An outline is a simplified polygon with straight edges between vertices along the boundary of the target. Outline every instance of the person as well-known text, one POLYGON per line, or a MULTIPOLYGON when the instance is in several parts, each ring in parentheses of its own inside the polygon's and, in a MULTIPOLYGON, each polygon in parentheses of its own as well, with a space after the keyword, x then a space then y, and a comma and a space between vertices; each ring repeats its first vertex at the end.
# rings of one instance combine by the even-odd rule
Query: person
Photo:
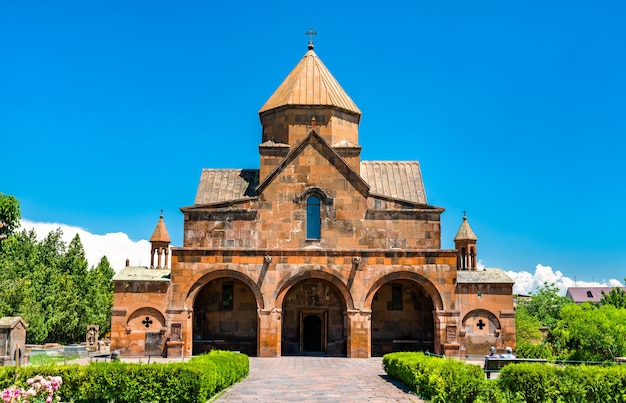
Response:
POLYGON ((499 356, 496 352, 496 348, 493 346, 491 346, 490 349, 490 354, 485 357, 490 358, 499 358, 499 356))
POLYGON ((505 349, 505 353, 501 355, 500 359, 501 358, 515 358, 514 354, 513 356, 512 348, 510 347, 506 347, 505 349))

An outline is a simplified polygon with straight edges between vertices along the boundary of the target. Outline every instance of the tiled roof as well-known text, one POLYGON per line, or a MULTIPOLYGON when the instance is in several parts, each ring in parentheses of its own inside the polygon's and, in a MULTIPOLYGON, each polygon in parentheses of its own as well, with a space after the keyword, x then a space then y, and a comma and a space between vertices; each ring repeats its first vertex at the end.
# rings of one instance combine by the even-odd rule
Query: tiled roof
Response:
POLYGON ((242 199, 255 196, 255 190, 259 182, 259 170, 251 169, 203 169, 194 204, 199 205, 210 204, 242 199))
POLYGON ((170 281, 170 269, 151 269, 143 267, 126 266, 122 270, 113 276, 113 281, 170 281))
MULTIPOLYGON (((427 204, 419 163, 415 161, 361 161, 361 177, 370 187, 371 194, 422 204, 427 204)), ((255 196, 255 190, 259 183, 259 171, 251 169, 203 169, 194 204, 201 205, 239 200, 255 196)))
POLYGON ((370 193, 413 202, 423 204, 427 203, 420 167, 418 161, 361 161, 361 175, 365 181, 370 187, 370 193))
MULTIPOLYGON (((602 292, 608 294, 616 287, 569 287, 567 291, 566 296, 572 300, 577 303, 590 302, 600 302, 602 298, 602 292)), ((626 287, 622 287, 622 290, 626 291, 626 287)))
POLYGON ((457 271, 457 284, 480 283, 489 283, 491 284, 496 283, 513 284, 514 282, 503 270, 496 268, 489 268, 491 269, 479 270, 467 270, 457 271))
POLYGON ((332 106, 361 115, 360 110, 339 84, 312 49, 305 54, 303 58, 289 74, 258 112, 260 113, 287 105, 308 105, 332 106))

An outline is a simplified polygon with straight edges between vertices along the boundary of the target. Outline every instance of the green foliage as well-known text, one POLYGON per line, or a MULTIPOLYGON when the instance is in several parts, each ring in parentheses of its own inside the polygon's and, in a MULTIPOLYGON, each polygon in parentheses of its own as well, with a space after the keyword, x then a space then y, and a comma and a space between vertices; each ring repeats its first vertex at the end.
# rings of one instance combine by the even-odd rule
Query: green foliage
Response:
POLYGON ((525 342, 530 343, 540 343, 542 339, 542 335, 540 329, 542 325, 541 321, 536 317, 530 314, 524 308, 516 311, 515 319, 516 331, 516 344, 518 345, 525 342))
POLYGON ((89 269, 82 244, 78 235, 71 241, 68 248, 62 240, 62 233, 60 229, 50 233, 39 242, 35 233, 24 231, 15 233, 3 242, 4 253, 0 254, 0 316, 21 316, 29 325, 27 336, 27 343, 40 344, 47 342, 72 343, 84 340, 87 324, 97 324, 104 333, 110 329, 110 319, 113 296, 112 279, 114 272, 104 257, 96 268, 89 269))
POLYGON ((620 287, 615 287, 608 293, 610 294, 605 294, 604 291, 602 293, 603 295, 601 299, 601 305, 611 305, 617 308, 626 309, 626 292, 620 287))
POLYGON ((559 384, 561 380, 562 369, 556 366, 543 364, 536 364, 520 363, 513 365, 509 365, 503 368, 497 381, 502 389, 513 395, 519 395, 523 396, 525 402, 532 403, 551 402, 555 402, 559 393, 559 384))
POLYGON ((457 360, 426 356, 422 353, 393 353, 383 356, 383 366, 389 375, 404 382, 409 388, 425 399, 429 399, 433 402, 461 403, 466 402, 470 403, 475 401, 479 394, 485 381, 482 369, 478 365, 466 364, 457 360))
POLYGON ((497 382, 504 395, 521 397, 523 402, 557 402, 562 403, 626 402, 626 367, 621 365, 603 366, 560 366, 545 364, 519 364, 506 366, 502 371, 497 382))
MULTIPOLYGON (((0 236, 10 236, 19 225, 21 217, 21 213, 19 201, 14 196, 6 195, 0 192, 0 222, 2 223, 2 227, 0 227, 0 236)), ((0 245, 0 251, 2 246, 0 245)))
POLYGON ((570 360, 602 361, 606 360, 613 361, 617 357, 626 355, 626 309, 620 309, 610 305, 597 306, 587 303, 579 305, 572 304, 564 307, 561 313, 562 317, 553 333, 556 339, 562 344, 567 346, 571 351, 570 360))
POLYGON ((571 365, 561 366, 553 364, 519 363, 505 366, 496 380, 486 380, 479 367, 451 359, 428 357, 421 353, 394 353, 383 356, 383 366, 388 375, 401 381, 423 398, 433 402, 517 403, 592 403, 609 402, 626 403, 626 365, 589 366, 581 365, 571 365))
POLYGON ((522 358, 545 359, 550 359, 554 358, 551 350, 547 344, 543 343, 533 343, 526 341, 522 341, 517 343, 516 348, 517 357, 522 358))
POLYGON ((201 363, 207 360, 215 364, 217 371, 217 377, 218 381, 216 385, 217 390, 221 390, 242 379, 249 373, 249 362, 246 355, 233 356, 231 352, 216 350, 212 350, 209 354, 205 354, 192 358, 191 361, 201 363))
POLYGON ((561 312, 562 306, 574 304, 569 298, 559 295, 559 290, 554 283, 551 284, 546 283, 535 292, 531 294, 531 299, 525 304, 517 307, 516 315, 518 312, 525 313, 538 319, 542 326, 553 328, 561 317, 561 312))
POLYGON ((188 362, 167 364, 132 364, 119 362, 109 363, 94 363, 85 366, 77 365, 26 367, 0 367, 0 389, 13 385, 23 386, 27 379, 37 374, 62 376, 63 384, 59 391, 62 401, 71 401, 77 403, 107 403, 113 401, 118 403, 159 402, 203 403, 223 389, 247 376, 249 367, 248 356, 233 352, 213 351, 200 357, 195 357, 188 362))

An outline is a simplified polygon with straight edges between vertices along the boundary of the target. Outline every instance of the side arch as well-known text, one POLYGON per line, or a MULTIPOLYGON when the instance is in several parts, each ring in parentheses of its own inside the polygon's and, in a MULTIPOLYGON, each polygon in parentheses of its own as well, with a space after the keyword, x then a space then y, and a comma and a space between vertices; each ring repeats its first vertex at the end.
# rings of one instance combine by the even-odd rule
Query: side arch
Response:
POLYGON ((408 280, 416 282, 428 292, 432 299, 435 310, 439 311, 444 309, 443 300, 436 286, 427 278, 417 273, 406 271, 401 271, 397 272, 391 273, 380 278, 370 287, 365 298, 363 305, 365 309, 371 309, 372 301, 377 291, 384 285, 395 280, 408 280))
POLYGON ((195 299, 198 293, 205 285, 214 280, 221 278, 232 278, 240 281, 247 285, 254 294, 258 309, 263 310, 266 305, 263 295, 255 282, 249 277, 237 271, 233 270, 221 269, 223 270, 217 270, 207 274, 196 280, 190 288, 185 299, 185 305, 188 307, 193 307, 195 299))
POLYGON ((152 330, 156 329, 158 330, 166 328, 166 321, 163 313, 156 309, 151 307, 141 307, 133 312, 128 318, 126 326, 134 330, 152 330))
POLYGON ((505 346, 502 341, 501 336, 501 323, 495 314, 488 310, 480 308, 469 311, 469 312, 463 316, 461 323, 461 343, 464 347, 466 356, 484 356, 489 353, 491 346, 502 352, 505 346))
POLYGON ((501 328, 501 324, 499 320, 495 314, 488 310, 484 309, 474 309, 467 313, 463 318, 461 323, 462 323, 464 327, 466 323, 469 318, 478 316, 482 317, 486 317, 493 322, 498 332, 501 328))

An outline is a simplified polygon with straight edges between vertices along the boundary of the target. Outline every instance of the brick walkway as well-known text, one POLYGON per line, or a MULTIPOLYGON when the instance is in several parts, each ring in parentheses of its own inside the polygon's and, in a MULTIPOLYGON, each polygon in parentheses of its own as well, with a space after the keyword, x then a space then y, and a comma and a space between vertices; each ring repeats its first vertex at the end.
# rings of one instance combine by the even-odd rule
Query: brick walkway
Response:
POLYGON ((259 402, 265 403, 284 402, 323 403, 360 403, 365 402, 388 403, 395 402, 406 403, 424 402, 409 392, 404 385, 388 377, 382 367, 382 358, 357 359, 326 357, 294 357, 264 358, 250 357, 250 372, 247 378, 234 385, 211 402, 214 403, 236 403, 259 402))

